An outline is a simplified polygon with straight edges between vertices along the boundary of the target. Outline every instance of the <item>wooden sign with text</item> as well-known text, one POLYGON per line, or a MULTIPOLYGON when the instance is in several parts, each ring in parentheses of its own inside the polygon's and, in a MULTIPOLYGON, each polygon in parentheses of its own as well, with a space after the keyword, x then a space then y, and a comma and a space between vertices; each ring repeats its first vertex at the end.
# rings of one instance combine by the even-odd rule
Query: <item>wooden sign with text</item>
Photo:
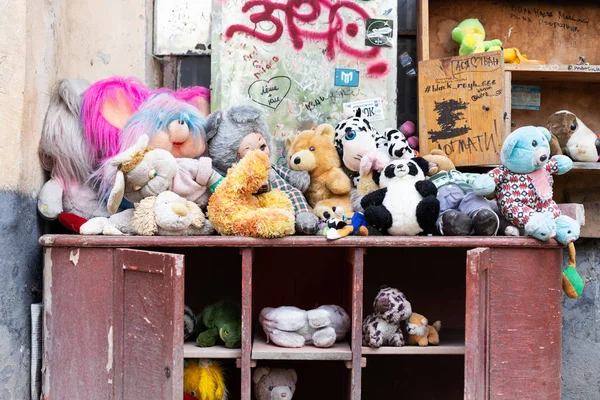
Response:
POLYGON ((498 164, 500 151, 504 136, 504 65, 501 51, 465 56, 423 61, 419 63, 419 116, 420 150, 421 154, 428 154, 433 148, 443 149, 457 166, 498 164))

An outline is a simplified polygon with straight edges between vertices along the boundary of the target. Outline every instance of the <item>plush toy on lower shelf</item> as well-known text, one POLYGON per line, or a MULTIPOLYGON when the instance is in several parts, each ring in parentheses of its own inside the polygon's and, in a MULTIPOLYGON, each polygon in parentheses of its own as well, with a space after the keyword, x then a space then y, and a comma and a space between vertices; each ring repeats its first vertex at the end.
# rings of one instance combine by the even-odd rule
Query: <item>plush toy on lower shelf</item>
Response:
POLYGON ((550 142, 551 155, 567 155, 575 161, 588 162, 595 162, 599 161, 600 149, 600 138, 591 130, 573 113, 566 110, 554 112, 548 119, 547 128, 552 136, 550 142))
POLYGON ((228 394, 225 382, 223 369, 217 362, 207 359, 186 359, 184 362, 183 380, 184 394, 196 400, 228 400, 228 394))
POLYGON ((290 400, 292 399, 296 389, 297 375, 296 371, 292 369, 270 368, 256 368, 252 376, 252 381, 254 385, 254 392, 256 400, 290 400))
POLYGON ((373 305, 374 312, 369 315, 364 319, 363 326, 363 345, 374 348, 378 348, 382 346, 389 346, 400 347, 405 345, 405 339, 404 335, 405 323, 412 313, 412 308, 410 303, 406 298, 404 294, 397 289, 388 287, 383 287, 377 294, 374 300, 373 305))
POLYGON ((222 342, 228 348, 241 348, 241 310, 240 305, 234 302, 224 300, 216 303, 205 308, 201 314, 197 318, 199 335, 196 340, 197 345, 201 347, 210 347, 222 342))
POLYGON ((433 325, 428 325, 428 320, 422 315, 413 312, 407 323, 407 331, 408 335, 407 340, 408 345, 418 345, 423 347, 430 345, 439 345, 439 332, 441 328, 441 322, 439 321, 434 322, 433 325))

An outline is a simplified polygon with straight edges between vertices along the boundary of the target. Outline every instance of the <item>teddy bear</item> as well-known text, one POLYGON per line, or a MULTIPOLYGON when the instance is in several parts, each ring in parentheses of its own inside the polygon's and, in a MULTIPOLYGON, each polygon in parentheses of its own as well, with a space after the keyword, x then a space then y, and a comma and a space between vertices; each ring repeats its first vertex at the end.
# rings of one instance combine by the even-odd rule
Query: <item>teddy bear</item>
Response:
POLYGON ((274 238, 293 235, 295 231, 295 220, 292 203, 285 193, 276 189, 260 194, 254 195, 264 184, 267 180, 271 166, 268 155, 259 149, 250 151, 237 163, 229 169, 226 176, 210 198, 208 206, 208 217, 217 232, 223 235, 233 235, 266 238, 274 238))
POLYGON ((350 193, 352 186, 350 179, 341 168, 340 160, 334 144, 335 131, 332 125, 322 123, 313 130, 307 130, 295 135, 290 135, 286 140, 287 158, 290 169, 300 171, 308 171, 310 175, 310 184, 306 193, 306 197, 311 207, 316 207, 319 202, 326 199, 337 199, 339 203, 345 210, 352 211, 350 200, 350 193))
POLYGON ((255 369, 252 376, 252 381, 254 385, 254 392, 256 400, 291 400, 296 390, 297 376, 296 371, 292 369, 272 368, 259 367, 255 369))
POLYGON ((554 237, 565 246, 579 237, 580 227, 578 222, 567 216, 562 214, 552 197, 552 174, 564 174, 572 168, 572 160, 563 155, 550 156, 551 133, 544 127, 526 126, 517 129, 507 136, 503 144, 500 155, 502 164, 488 173, 477 178, 473 183, 474 193, 486 196, 494 193, 500 211, 511 223, 524 230, 526 234, 546 242, 554 237))
POLYGON ((412 308, 410 303, 402 292, 398 289, 385 286, 380 289, 375 298, 373 304, 373 312, 366 317, 363 322, 363 345, 374 348, 378 348, 382 346, 391 346, 400 347, 405 345, 405 339, 404 335, 405 323, 412 313, 412 308))
POLYGON ((492 51, 499 51, 502 47, 502 42, 497 39, 486 41, 486 33, 484 27, 478 19, 469 18, 462 21, 452 32, 452 39, 460 44, 459 55, 461 56, 492 51))
POLYGON ((551 155, 567 155, 575 161, 588 162, 595 162, 599 161, 600 147, 600 138, 593 132, 573 113, 566 110, 562 110, 554 113, 548 119, 547 128, 550 132, 552 137, 550 141, 551 155))
MULTIPOLYGON (((216 168, 224 173, 250 150, 260 149, 270 157, 271 138, 264 113, 254 106, 243 105, 231 107, 227 110, 214 112, 207 118, 207 130, 209 153, 216 168)), ((307 171, 295 171, 281 165, 271 164, 267 186, 262 190, 278 189, 287 194, 293 204, 296 223, 296 232, 311 235, 317 233, 318 227, 318 219, 313 215, 304 195, 310 183, 310 177, 307 171)))
POLYGON ((330 347, 337 341, 343 340, 350 328, 350 318, 342 307, 335 305, 324 305, 314 309, 306 311, 292 306, 284 306, 276 308, 266 307, 260 311, 259 320, 267 338, 267 342, 271 341, 280 347, 297 348, 302 347, 306 344, 312 344, 317 347, 325 348, 330 347))
POLYGON ((380 179, 381 189, 364 196, 361 202, 365 211, 364 215, 368 224, 385 233, 393 235, 413 235, 434 233, 436 221, 439 215, 440 205, 437 195, 437 187, 432 183, 424 178, 429 169, 429 163, 420 156, 409 160, 403 159, 394 160, 385 167, 380 179))
POLYGON ((197 400, 227 400, 229 396, 226 386, 224 375, 224 371, 222 367, 218 362, 208 359, 184 359, 183 382, 183 390, 185 395, 197 400))
POLYGON ((197 318, 199 333, 196 342, 199 347, 210 347, 222 342, 228 348, 241 348, 241 308, 239 304, 231 301, 223 300, 211 305, 207 306, 197 318))
POLYGON ((96 217, 89 220, 80 227, 80 234, 87 235, 124 235, 122 234, 149 236, 153 235, 172 236, 197 235, 209 235, 215 232, 212 226, 205 216, 203 212, 197 204, 183 198, 175 193, 169 191, 165 191, 155 196, 146 197, 136 204, 134 209, 127 209, 108 217, 96 217))
POLYGON ((435 345, 439 345, 439 332, 441 328, 441 323, 439 320, 433 323, 433 325, 428 325, 428 321, 424 316, 417 313, 412 313, 407 322, 406 327, 408 336, 407 341, 407 345, 417 345, 422 346, 435 345))

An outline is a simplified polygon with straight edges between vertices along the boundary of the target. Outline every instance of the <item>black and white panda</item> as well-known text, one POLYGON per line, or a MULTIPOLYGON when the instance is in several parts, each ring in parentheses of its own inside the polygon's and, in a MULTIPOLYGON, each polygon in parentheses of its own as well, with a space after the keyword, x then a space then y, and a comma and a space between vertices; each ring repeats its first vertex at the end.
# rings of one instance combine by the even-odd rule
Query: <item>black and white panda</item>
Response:
POLYGON ((409 159, 415 157, 415 152, 410 146, 407 139, 402 132, 397 129, 390 128, 385 131, 383 135, 379 136, 376 143, 378 149, 385 151, 394 159, 409 159))
POLYGON ((429 169, 429 163, 421 157, 415 157, 411 159, 398 159, 391 162, 385 167, 380 176, 380 189, 363 197, 361 204, 364 209, 364 214, 368 224, 386 234, 404 236, 433 233, 435 232, 435 224, 439 215, 440 205, 437 197, 437 189, 435 185, 426 179, 426 173, 429 169))

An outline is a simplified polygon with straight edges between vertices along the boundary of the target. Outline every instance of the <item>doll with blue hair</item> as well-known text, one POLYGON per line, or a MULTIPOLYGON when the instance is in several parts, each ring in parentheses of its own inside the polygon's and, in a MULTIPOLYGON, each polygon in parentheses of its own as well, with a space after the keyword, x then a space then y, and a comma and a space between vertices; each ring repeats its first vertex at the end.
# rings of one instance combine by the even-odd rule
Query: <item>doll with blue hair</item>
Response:
MULTIPOLYGON (((550 157, 550 132, 544 127, 527 126, 517 129, 506 137, 501 150, 501 160, 502 164, 488 173, 477 178, 473 184, 473 191, 477 194, 487 196, 494 194, 500 211, 504 217, 516 226, 525 230, 526 234, 539 240, 546 241, 554 238, 560 243, 571 247, 574 241, 579 238, 580 226, 578 222, 562 213, 553 199, 552 187, 554 174, 562 175, 572 169, 573 161, 566 156, 558 155, 550 157)), ((570 291, 564 290, 570 296, 578 297, 583 289, 583 283, 575 268, 566 268, 563 277, 563 287, 568 284, 576 289, 570 291)))

